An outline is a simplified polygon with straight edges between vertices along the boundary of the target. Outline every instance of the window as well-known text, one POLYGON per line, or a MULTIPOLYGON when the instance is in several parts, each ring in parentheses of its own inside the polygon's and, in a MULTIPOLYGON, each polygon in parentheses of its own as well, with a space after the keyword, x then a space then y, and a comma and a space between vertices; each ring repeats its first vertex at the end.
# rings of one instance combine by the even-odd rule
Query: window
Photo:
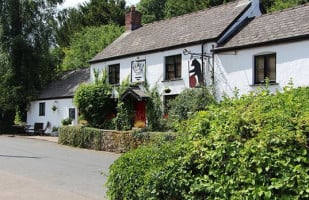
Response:
POLYGON ((265 79, 269 79, 270 83, 275 83, 276 81, 276 55, 274 52, 273 54, 257 55, 254 59, 254 84, 258 84, 265 83, 265 79))
POLYGON ((108 68, 108 72, 109 74, 108 79, 110 84, 119 84, 120 80, 120 64, 115 64, 113 65, 109 65, 108 68))
POLYGON ((45 116, 45 102, 41 103, 39 103, 39 116, 45 116))
POLYGON ((182 61, 181 54, 178 55, 165 57, 165 66, 166 64, 165 73, 165 80, 174 80, 180 78, 181 78, 181 63, 182 61))
POLYGON ((69 108, 69 118, 73 120, 75 120, 75 115, 76 111, 75 108, 69 108))

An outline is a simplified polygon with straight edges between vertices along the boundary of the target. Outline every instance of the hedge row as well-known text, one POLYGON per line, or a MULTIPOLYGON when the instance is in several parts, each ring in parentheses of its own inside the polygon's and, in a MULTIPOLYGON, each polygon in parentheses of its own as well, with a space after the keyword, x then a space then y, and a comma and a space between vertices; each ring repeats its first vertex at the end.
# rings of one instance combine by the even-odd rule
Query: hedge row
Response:
POLYGON ((139 148, 122 155, 111 167, 107 185, 109 199, 115 200, 122 199, 186 199, 190 200, 199 199, 280 199, 309 199, 309 87, 293 89, 286 87, 284 92, 273 94, 264 89, 259 93, 254 93, 235 99, 226 99, 218 105, 210 106, 207 110, 196 113, 187 121, 179 126, 181 137, 170 143, 139 148))
POLYGON ((77 147, 97 150, 115 152, 122 153, 132 149, 136 149, 138 146, 146 144, 153 142, 157 142, 171 140, 175 139, 175 134, 173 133, 146 132, 142 132, 137 130, 133 131, 125 131, 105 130, 93 128, 78 126, 62 126, 59 131, 59 143, 62 144, 77 147))

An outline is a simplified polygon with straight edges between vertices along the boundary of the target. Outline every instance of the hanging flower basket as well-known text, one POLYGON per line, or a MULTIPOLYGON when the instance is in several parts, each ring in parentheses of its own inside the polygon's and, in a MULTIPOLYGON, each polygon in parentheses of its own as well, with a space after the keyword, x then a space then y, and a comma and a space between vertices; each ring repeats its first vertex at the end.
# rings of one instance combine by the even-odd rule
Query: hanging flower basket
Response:
POLYGON ((58 109, 57 106, 53 105, 52 108, 53 111, 56 111, 58 109))

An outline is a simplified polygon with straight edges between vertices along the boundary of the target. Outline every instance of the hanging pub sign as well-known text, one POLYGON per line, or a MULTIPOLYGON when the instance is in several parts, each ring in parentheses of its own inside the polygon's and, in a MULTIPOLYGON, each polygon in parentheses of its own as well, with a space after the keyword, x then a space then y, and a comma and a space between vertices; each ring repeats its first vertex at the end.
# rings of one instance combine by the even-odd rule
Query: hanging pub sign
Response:
POLYGON ((146 64, 146 60, 141 60, 137 61, 132 61, 131 64, 131 81, 132 83, 139 82, 144 82, 145 80, 146 64))
POLYGON ((194 88, 198 86, 202 86, 204 82, 203 77, 201 66, 201 64, 199 60, 195 58, 192 60, 191 61, 191 65, 190 63, 188 67, 189 69, 189 82, 190 88, 194 88))

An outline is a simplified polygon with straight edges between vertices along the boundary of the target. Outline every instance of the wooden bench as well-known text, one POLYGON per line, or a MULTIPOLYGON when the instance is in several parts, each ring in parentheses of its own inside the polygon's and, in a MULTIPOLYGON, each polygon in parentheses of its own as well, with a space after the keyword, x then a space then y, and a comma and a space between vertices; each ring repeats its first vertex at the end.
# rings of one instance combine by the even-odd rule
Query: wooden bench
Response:
POLYGON ((45 127, 44 128, 44 123, 34 123, 33 127, 32 125, 30 125, 26 126, 25 131, 26 133, 30 134, 39 135, 43 135, 47 129, 50 125, 50 122, 47 122, 45 127))

